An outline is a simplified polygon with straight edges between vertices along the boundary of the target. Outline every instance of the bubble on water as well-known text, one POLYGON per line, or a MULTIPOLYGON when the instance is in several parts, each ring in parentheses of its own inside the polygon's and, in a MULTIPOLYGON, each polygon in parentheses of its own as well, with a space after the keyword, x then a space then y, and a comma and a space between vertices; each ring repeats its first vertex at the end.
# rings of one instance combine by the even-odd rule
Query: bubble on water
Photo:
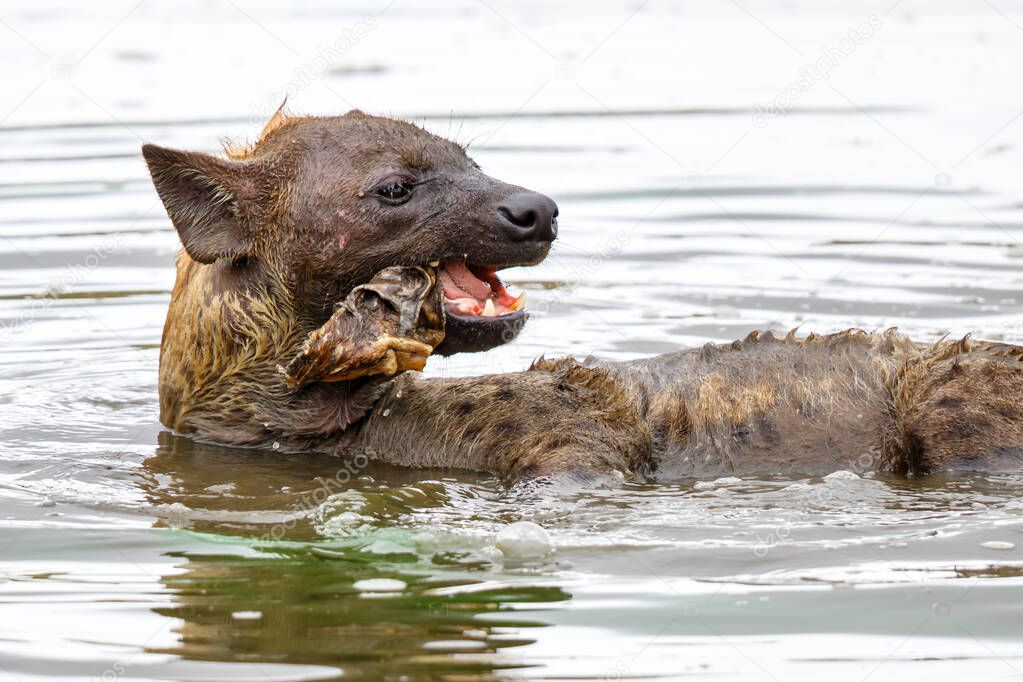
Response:
POLYGON ((981 543, 981 547, 988 549, 999 550, 1011 550, 1015 548, 1015 544, 1011 542, 1001 541, 988 541, 981 543))
POLYGON ((498 531, 495 542, 496 547, 501 550, 505 559, 512 561, 525 561, 545 558, 553 552, 553 544, 549 533, 543 528, 535 523, 527 521, 518 521, 505 526, 498 531))
POLYGON ((372 517, 360 514, 353 511, 343 511, 327 518, 316 526, 316 530, 322 535, 329 537, 355 537, 364 535, 371 530, 372 517))
POLYGON ((849 481, 860 480, 860 476, 851 471, 845 470, 840 470, 829 474, 824 477, 824 480, 829 481, 849 481))
POLYGON ((426 642, 422 644, 422 648, 429 650, 440 651, 456 651, 470 649, 483 649, 487 646, 485 642, 474 640, 438 640, 430 642, 426 642))
POLYGON ((710 490, 714 489, 717 485, 713 482, 705 481, 696 482, 693 486, 693 490, 710 490))
POLYGON ((254 620, 262 618, 262 611, 238 611, 231 613, 233 619, 240 620, 254 620))
POLYGON ((724 477, 716 479, 713 483, 718 486, 727 485, 733 485, 738 484, 743 482, 741 478, 732 476, 730 477, 724 477))
POLYGON ((353 583, 353 588, 362 592, 399 592, 407 589, 407 584, 403 581, 395 579, 383 578, 373 578, 360 580, 353 583))
POLYGON ((373 516, 361 512, 366 508, 366 497, 358 491, 352 490, 347 491, 330 496, 321 503, 314 513, 316 532, 321 535, 333 538, 350 538, 364 535, 372 529, 373 516))
POLYGON ((363 551, 368 553, 382 555, 411 554, 415 553, 413 549, 394 541, 385 539, 381 539, 373 542, 363 548, 363 551))
POLYGON ((191 510, 183 504, 179 502, 175 502, 170 504, 157 505, 155 509, 159 515, 163 516, 168 525, 173 528, 180 528, 186 526, 189 520, 191 510))

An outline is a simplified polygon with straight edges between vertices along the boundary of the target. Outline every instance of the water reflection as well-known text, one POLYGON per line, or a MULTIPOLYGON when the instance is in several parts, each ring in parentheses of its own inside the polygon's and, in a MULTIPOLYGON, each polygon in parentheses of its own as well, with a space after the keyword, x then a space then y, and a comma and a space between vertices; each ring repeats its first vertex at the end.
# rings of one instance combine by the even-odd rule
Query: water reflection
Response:
POLYGON ((456 483, 466 486, 480 484, 497 494, 500 489, 493 477, 470 472, 456 473, 446 470, 415 470, 355 459, 283 454, 269 450, 231 448, 196 442, 166 431, 159 434, 155 453, 144 461, 138 484, 165 524, 204 531, 279 540, 308 540, 318 536, 313 525, 338 496, 358 497, 371 505, 372 519, 382 524, 414 509, 440 506, 449 503, 449 484, 456 483))
MULTIPOLYGON (((212 446, 163 432, 154 455, 145 460, 139 484, 159 515, 158 526, 175 526, 217 535, 237 552, 214 555, 181 553, 183 572, 161 578, 174 604, 153 610, 160 615, 181 620, 177 646, 149 650, 154 653, 174 653, 190 660, 340 666, 346 677, 374 679, 401 674, 413 679, 488 679, 503 670, 528 664, 522 659, 494 654, 533 642, 524 630, 547 625, 531 612, 571 597, 562 589, 540 581, 478 572, 492 567, 475 548, 433 547, 431 552, 421 552, 422 538, 387 530, 385 523, 408 512, 448 503, 445 485, 419 472, 322 457, 283 456, 278 453, 212 446), (357 494, 374 502, 363 517, 372 521, 358 537, 323 540, 316 526, 334 511, 333 497, 357 494), (376 584, 395 591, 376 592, 376 584), (409 497, 410 485, 420 494, 409 497)), ((484 478, 466 474, 466 481, 484 478)))
POLYGON ((541 612, 548 605, 572 598, 563 588, 527 582, 486 581, 415 566, 402 568, 378 560, 370 562, 360 550, 334 550, 329 559, 307 547, 279 547, 256 556, 220 555, 183 555, 185 571, 161 579, 172 596, 172 605, 153 609, 159 615, 180 620, 177 645, 147 651, 179 655, 189 660, 254 663, 284 663, 341 667, 346 679, 378 679, 401 675, 406 679, 497 679, 500 671, 530 665, 522 655, 496 655, 534 642, 528 631, 547 625, 541 612), (374 584, 399 591, 374 592, 374 584))

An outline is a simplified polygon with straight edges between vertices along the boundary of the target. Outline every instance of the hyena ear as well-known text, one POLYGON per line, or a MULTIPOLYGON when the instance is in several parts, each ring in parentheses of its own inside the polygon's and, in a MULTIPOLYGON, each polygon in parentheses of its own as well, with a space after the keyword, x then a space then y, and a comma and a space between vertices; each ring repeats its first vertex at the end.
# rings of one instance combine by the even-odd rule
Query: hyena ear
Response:
POLYGON ((157 191, 188 255, 195 261, 209 264, 220 258, 235 258, 246 255, 250 246, 254 221, 255 200, 260 190, 260 173, 252 162, 227 160, 208 154, 175 150, 145 143, 142 152, 157 191))

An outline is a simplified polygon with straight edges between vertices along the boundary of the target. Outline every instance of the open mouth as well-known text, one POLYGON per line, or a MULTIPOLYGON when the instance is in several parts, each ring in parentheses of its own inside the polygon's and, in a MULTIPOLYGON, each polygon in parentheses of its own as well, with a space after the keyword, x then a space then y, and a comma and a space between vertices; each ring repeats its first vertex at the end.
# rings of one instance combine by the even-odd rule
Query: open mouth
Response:
POLYGON ((528 316, 525 310, 525 293, 511 293, 496 275, 501 266, 479 266, 456 259, 443 260, 437 265, 438 278, 443 290, 445 313, 445 339, 435 350, 436 355, 449 355, 464 352, 481 352, 507 343, 517 337, 528 316))
POLYGON ((498 318, 511 315, 522 310, 525 304, 525 292, 513 293, 508 290, 497 275, 497 267, 472 265, 460 260, 446 260, 440 264, 439 275, 443 290, 446 313, 463 318, 498 318))

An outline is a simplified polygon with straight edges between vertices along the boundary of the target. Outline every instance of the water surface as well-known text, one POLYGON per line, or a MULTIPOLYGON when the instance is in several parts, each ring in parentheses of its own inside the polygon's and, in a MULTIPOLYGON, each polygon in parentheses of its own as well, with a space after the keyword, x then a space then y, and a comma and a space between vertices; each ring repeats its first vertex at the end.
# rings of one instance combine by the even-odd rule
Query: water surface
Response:
POLYGON ((48 0, 0 8, 5 87, 0 104, 0 642, 0 673, 13 680, 425 679, 1014 679, 1023 672, 1023 509, 1020 475, 892 479, 854 470, 822 478, 733 479, 532 495, 509 494, 491 477, 464 472, 404 470, 337 460, 203 446, 167 433, 157 420, 156 364, 177 242, 137 155, 142 141, 213 151, 223 137, 251 138, 285 93, 296 112, 334 113, 354 107, 406 116, 462 142, 494 176, 550 193, 562 206, 562 236, 547 263, 506 277, 529 292, 534 317, 518 342, 484 355, 431 360, 428 375, 447 376, 521 369, 540 353, 628 358, 742 336, 754 328, 824 330, 897 327, 923 340, 965 333, 1018 342, 1023 335, 1023 198, 1019 188, 1021 7, 1010 2, 595 2, 397 2, 355 6, 323 2, 62 3, 48 0), (537 522, 549 531, 557 552, 546 560, 514 563, 495 550, 495 533, 519 519, 537 522), (866 24, 872 32, 846 52, 841 41, 866 24), (833 57, 826 79, 807 71, 828 53, 833 57), (756 116, 786 96, 785 114, 756 116))

